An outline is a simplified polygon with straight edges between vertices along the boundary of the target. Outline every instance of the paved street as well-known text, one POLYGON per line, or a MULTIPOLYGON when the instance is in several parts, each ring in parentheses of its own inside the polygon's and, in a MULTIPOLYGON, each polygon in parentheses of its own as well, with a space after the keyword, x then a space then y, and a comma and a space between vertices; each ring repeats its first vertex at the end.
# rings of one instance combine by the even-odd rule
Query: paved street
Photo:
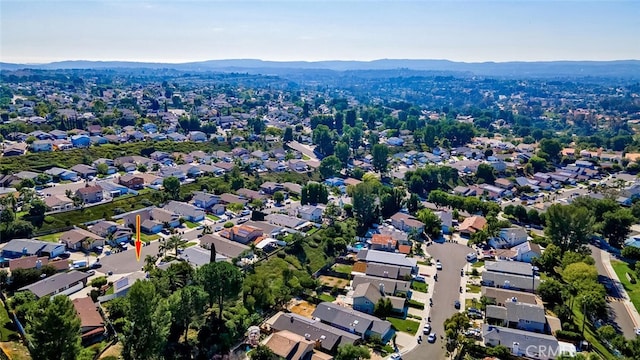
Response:
POLYGON ((135 248, 132 244, 128 246, 128 250, 107 256, 102 257, 100 261, 102 267, 98 270, 105 274, 112 270, 114 274, 120 274, 129 273, 140 270, 144 265, 144 260, 147 255, 156 256, 159 251, 159 241, 150 242, 150 245, 142 247, 140 262, 137 261, 135 252, 135 248))
POLYGON ((470 248, 466 246, 454 243, 444 243, 442 244, 434 244, 426 248, 428 254, 433 257, 434 264, 436 259, 440 259, 444 269, 438 272, 438 280, 435 284, 434 288, 433 303, 430 313, 432 329, 439 336, 435 344, 431 344, 426 341, 426 336, 423 336, 423 342, 408 353, 401 357, 406 360, 445 359, 444 341, 439 338, 444 335, 443 321, 449 317, 456 311, 453 305, 455 300, 459 300, 460 297, 459 288, 461 280, 460 271, 466 263, 465 255, 470 252, 470 248))
POLYGON ((607 292, 610 297, 607 302, 611 316, 612 323, 623 333, 626 338, 630 339, 634 339, 636 336, 634 331, 635 325, 625 306, 624 300, 624 296, 618 288, 622 286, 619 282, 614 274, 609 274, 603 263, 602 256, 607 254, 603 250, 591 245, 590 247, 601 282, 604 280, 616 285, 612 289, 607 292))

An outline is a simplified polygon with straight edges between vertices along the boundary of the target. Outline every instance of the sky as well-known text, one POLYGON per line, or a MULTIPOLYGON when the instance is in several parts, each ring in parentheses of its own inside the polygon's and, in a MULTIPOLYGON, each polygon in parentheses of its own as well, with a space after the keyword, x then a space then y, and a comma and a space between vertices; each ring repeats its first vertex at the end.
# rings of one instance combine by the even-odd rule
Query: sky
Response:
POLYGON ((277 61, 358 60, 393 59, 443 59, 468 62, 497 61, 606 60, 640 59, 640 0, 505 0, 501 1, 417 0, 410 1, 388 0, 264 0, 260 1, 224 0, 0 0, 0 61, 18 63, 43 63, 62 60, 143 61, 174 63, 220 59, 257 59, 277 61))

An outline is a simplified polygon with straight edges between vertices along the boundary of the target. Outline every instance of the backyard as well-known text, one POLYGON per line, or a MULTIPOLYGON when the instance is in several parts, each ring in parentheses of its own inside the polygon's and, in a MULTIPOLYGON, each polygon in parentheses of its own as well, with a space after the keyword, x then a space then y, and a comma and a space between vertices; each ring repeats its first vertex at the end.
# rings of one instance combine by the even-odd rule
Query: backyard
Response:
POLYGON ((414 281, 411 284, 411 289, 416 291, 426 293, 428 290, 428 286, 426 283, 414 281))
POLYGON ((352 274, 351 273, 353 266, 344 264, 335 264, 332 268, 332 270, 338 273, 348 274, 352 274))
POLYGON ((626 275, 626 273, 630 273, 635 279, 635 271, 632 270, 626 262, 612 260, 611 263, 620 281, 623 285, 633 304, 635 308, 640 310, 640 284, 631 284, 626 275))
POLYGON ((12 338, 17 336, 17 334, 14 330, 10 329, 13 325, 9 317, 9 315, 6 309, 2 303, 0 303, 0 341, 5 342, 13 339, 12 338))

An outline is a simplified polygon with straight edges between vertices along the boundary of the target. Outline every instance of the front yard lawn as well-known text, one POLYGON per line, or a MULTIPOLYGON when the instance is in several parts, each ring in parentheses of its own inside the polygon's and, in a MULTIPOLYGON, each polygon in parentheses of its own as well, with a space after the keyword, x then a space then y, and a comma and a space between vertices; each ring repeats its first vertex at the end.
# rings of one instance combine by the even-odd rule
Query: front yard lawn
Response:
POLYGON ((414 281, 411 284, 411 289, 416 291, 426 293, 428 290, 428 285, 425 283, 414 281))
POLYGON ((392 324, 397 331, 405 332, 415 336, 421 323, 413 320, 396 318, 388 317, 385 319, 392 323, 392 324))
POLYGON ((187 248, 198 244, 198 242, 194 241, 190 242, 189 242, 184 245, 184 248, 187 248))
POLYGON ((467 288, 467 292, 474 293, 480 293, 481 289, 481 286, 470 284, 468 284, 466 288, 467 288))
POLYGON ((184 221, 186 222, 184 224, 190 229, 195 228, 199 226, 199 224, 188 221, 184 221))
POLYGON ((485 262, 481 260, 480 261, 476 261, 476 262, 472 264, 472 267, 477 268, 481 267, 485 265, 485 262))
POLYGON ((612 260, 611 263, 620 281, 623 285, 629 296, 635 308, 640 311, 640 284, 631 284, 627 278, 625 273, 631 273, 635 278, 635 271, 632 270, 626 262, 612 260))
POLYGON ((213 221, 219 221, 220 219, 220 218, 214 215, 210 214, 209 214, 207 215, 206 216, 206 217, 213 221))
POLYGON ((321 228, 315 227, 314 227, 306 233, 308 234, 306 235, 311 235, 318 231, 321 228))
POLYGON ((140 235, 140 240, 143 242, 148 242, 159 239, 161 237, 157 234, 146 234, 141 232, 140 235))

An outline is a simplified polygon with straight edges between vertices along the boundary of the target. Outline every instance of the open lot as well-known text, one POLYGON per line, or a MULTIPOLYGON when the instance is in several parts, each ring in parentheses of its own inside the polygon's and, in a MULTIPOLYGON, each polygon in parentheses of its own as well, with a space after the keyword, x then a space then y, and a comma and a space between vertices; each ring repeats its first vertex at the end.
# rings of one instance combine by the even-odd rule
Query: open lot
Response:
POLYGON ((331 287, 331 288, 336 287, 339 289, 344 289, 349 284, 349 280, 344 279, 340 278, 322 275, 319 278, 320 283, 324 285, 324 286, 331 287))
POLYGON ((291 312, 296 314, 310 318, 312 313, 316 308, 316 306, 306 301, 302 300, 298 300, 295 305, 291 306, 289 309, 291 312))

